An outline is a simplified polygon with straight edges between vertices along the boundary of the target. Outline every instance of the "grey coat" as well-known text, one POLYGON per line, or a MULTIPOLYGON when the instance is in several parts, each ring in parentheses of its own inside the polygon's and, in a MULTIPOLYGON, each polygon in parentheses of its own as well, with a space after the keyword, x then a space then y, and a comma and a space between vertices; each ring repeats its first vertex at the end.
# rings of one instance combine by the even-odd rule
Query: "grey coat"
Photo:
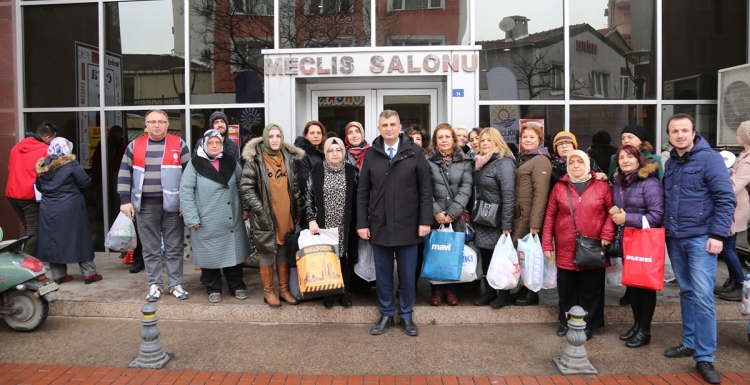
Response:
MULTIPOLYGON (((276 234, 276 221, 274 216, 268 184, 268 173, 261 149, 263 138, 259 137, 251 140, 245 146, 242 152, 242 156, 245 162, 242 170, 241 193, 242 200, 250 210, 250 218, 254 245, 259 252, 270 253, 275 253, 277 249, 276 234)), ((291 213, 294 224, 303 217, 303 211, 304 205, 301 186, 300 186, 295 163, 305 157, 304 151, 288 143, 283 143, 280 150, 283 154, 285 166, 287 170, 288 190, 290 197, 291 213)))
POLYGON ((475 245, 480 248, 493 249, 502 234, 502 230, 511 230, 516 205, 515 201, 516 197, 515 193, 516 167, 512 158, 506 154, 502 159, 494 153, 490 161, 474 174, 474 181, 476 194, 474 198, 489 203, 495 203, 499 205, 500 226, 492 227, 475 224, 475 245))
POLYGON ((193 158, 187 165, 183 173, 180 186, 180 201, 185 225, 191 230, 194 263, 201 268, 215 269, 235 266, 243 262, 250 253, 250 247, 246 232, 242 214, 243 206, 240 196, 241 169, 231 156, 226 156, 220 159, 219 171, 215 170, 208 160, 198 157, 193 158), (192 227, 197 224, 201 224, 198 230, 192 227))
MULTIPOLYGON (((430 150, 426 156, 432 185, 433 201, 433 216, 444 211, 455 220, 453 227, 454 231, 464 231, 458 220, 464 211, 466 211, 472 194, 474 163, 457 145, 454 150, 452 161, 448 168, 443 161, 442 156, 437 149, 430 150)), ((438 227, 437 223, 433 219, 433 227, 438 227)))

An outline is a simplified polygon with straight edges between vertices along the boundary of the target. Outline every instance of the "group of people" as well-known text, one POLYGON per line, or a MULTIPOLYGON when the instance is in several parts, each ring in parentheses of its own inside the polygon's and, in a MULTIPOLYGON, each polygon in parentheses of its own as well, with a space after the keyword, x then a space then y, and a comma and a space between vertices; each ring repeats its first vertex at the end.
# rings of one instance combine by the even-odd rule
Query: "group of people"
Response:
MULTIPOLYGON (((455 129, 447 123, 436 125, 426 150, 420 144, 426 133, 413 129, 403 133, 398 113, 385 109, 378 118, 379 137, 367 144, 363 125, 353 121, 345 126, 344 138, 328 137, 322 122, 309 121, 293 145, 285 141, 283 128, 271 123, 240 150, 226 135, 227 117, 218 111, 210 117, 211 128, 198 141, 192 159, 184 140, 167 133, 169 121, 164 111, 154 110, 146 113, 146 134, 130 143, 125 150, 117 179, 122 213, 136 221, 148 281, 147 301, 157 301, 163 292, 162 265, 167 265, 168 292, 181 300, 190 296, 182 287, 184 227, 191 233, 194 261, 201 269, 201 280, 212 303, 221 300, 223 274, 232 295, 239 299, 248 298, 241 268, 251 249, 243 221, 250 220, 253 243, 259 255, 264 302, 273 307, 299 302, 291 293, 288 236, 298 225, 316 235, 322 228, 338 228, 339 256, 346 290, 338 298, 342 306, 350 308, 360 241, 368 241, 373 251, 380 316, 370 333, 383 335, 394 323, 394 258, 397 265, 400 325, 408 336, 419 335, 412 318, 424 236, 441 226, 450 225, 458 232, 471 225, 485 274, 500 236, 510 235, 514 243, 531 233, 540 237, 544 257, 555 260, 559 301, 559 336, 567 334, 566 312, 578 304, 586 311, 586 338, 604 325, 605 268, 578 266, 575 261, 577 235, 594 238, 605 248, 626 227, 665 227, 666 245, 681 292, 683 331, 681 344, 664 352, 667 357, 693 357, 706 381, 718 384, 719 376, 712 364, 716 347, 716 321, 713 295, 717 255, 725 250, 729 266, 737 233, 746 230, 750 209, 746 187, 750 181, 750 121, 739 126, 737 140, 744 150, 728 173, 720 155, 696 132, 692 116, 677 113, 668 120, 667 135, 673 147, 664 166, 649 144, 646 129, 634 124, 622 128, 622 146, 612 155, 607 175, 578 145, 575 135, 563 131, 554 136, 552 155, 545 146, 541 126, 525 123, 519 130, 520 151, 516 155, 495 128, 455 129), (497 205, 496 227, 472 222, 472 207, 479 202, 497 205), (274 290, 274 269, 280 290, 274 290)), ((53 277, 59 284, 70 280, 64 264, 78 262, 88 284, 102 279, 96 272, 91 242, 61 231, 61 218, 87 226, 82 192, 91 183, 71 153, 72 143, 55 136, 54 126, 46 124, 20 143, 41 155, 36 164, 36 187, 42 194, 39 216, 39 249, 32 252, 51 265, 53 277)), ((656 301, 656 291, 630 287, 625 299, 631 304, 634 325, 619 337, 632 349, 649 344, 656 301)), ((493 289, 483 276, 484 289, 474 304, 499 309, 509 304, 536 305, 539 294, 522 286, 517 291, 493 289)), ((430 305, 457 305, 456 284, 431 285, 430 305)), ((33 213, 25 209, 28 194, 10 201, 33 233, 33 213)), ((731 274, 738 283, 742 274, 741 266, 731 274)), ((327 308, 335 306, 333 296, 322 301, 327 308)))

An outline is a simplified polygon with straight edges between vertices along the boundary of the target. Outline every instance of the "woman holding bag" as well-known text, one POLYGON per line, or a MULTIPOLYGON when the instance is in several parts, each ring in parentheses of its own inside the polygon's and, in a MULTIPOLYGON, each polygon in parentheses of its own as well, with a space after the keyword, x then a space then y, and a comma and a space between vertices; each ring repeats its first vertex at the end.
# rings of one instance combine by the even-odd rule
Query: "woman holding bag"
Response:
POLYGON ((479 154, 475 155, 474 190, 474 208, 472 214, 475 232, 475 244, 481 256, 484 279, 485 291, 474 303, 478 306, 485 306, 489 304, 492 308, 500 309, 510 302, 510 290, 496 290, 491 287, 486 277, 494 249, 502 234, 510 234, 515 207, 515 191, 516 169, 513 155, 499 132, 494 128, 484 128, 480 134, 479 154), (495 217, 488 219, 494 221, 496 225, 481 224, 488 222, 477 217, 480 212, 477 207, 481 205, 496 207, 495 217))
MULTIPOLYGON (((661 227, 664 213, 664 193, 662 184, 659 178, 659 165, 645 158, 636 147, 629 145, 622 145, 614 155, 618 165, 613 180, 613 199, 614 205, 620 208, 619 213, 611 214, 613 222, 620 227, 642 228, 642 220, 646 219, 650 227, 661 227)), ((631 307, 634 319, 634 325, 625 333, 620 335, 620 339, 626 341, 626 347, 635 348, 649 344, 651 339, 650 328, 656 304, 656 291, 652 290, 630 287, 631 307)), ((623 261, 624 265, 629 262, 623 261)))
MULTIPOLYGON (((345 291, 340 297, 340 303, 345 308, 352 308, 352 302, 348 294, 350 282, 356 260, 358 245, 356 233, 356 211, 355 207, 358 178, 358 169, 353 165, 345 162, 346 150, 345 144, 341 139, 333 137, 326 140, 324 146, 325 160, 313 167, 308 178, 305 199, 305 217, 312 234, 318 234, 321 228, 338 228, 339 256, 345 291)), ((325 308, 332 308, 334 304, 334 299, 331 295, 323 300, 325 308)))
POLYGON ((604 289, 606 260, 602 249, 601 260, 598 266, 576 264, 577 244, 577 237, 598 240, 602 248, 607 246, 614 238, 614 224, 608 214, 608 210, 612 207, 612 195, 608 182, 595 179, 595 173, 590 170, 589 158, 584 151, 576 150, 569 154, 567 162, 568 171, 553 188, 547 206, 542 235, 542 248, 546 258, 551 258, 554 251, 557 269, 559 302, 559 320, 561 325, 557 331, 557 335, 566 336, 568 329, 565 313, 575 306, 581 306, 587 313, 585 334, 589 340, 592 336, 594 330, 604 326, 604 289))
MULTIPOLYGON (((451 224, 454 231, 462 233, 465 229, 464 223, 460 220, 466 210, 472 191, 472 181, 473 163, 458 144, 457 135, 448 123, 438 124, 433 133, 428 153, 426 157, 430 172, 433 196, 433 230, 441 225, 451 224)), ((430 302, 431 306, 440 306, 444 294, 447 305, 454 306, 458 305, 455 289, 455 284, 442 284, 440 285, 431 285, 432 292, 430 302)))

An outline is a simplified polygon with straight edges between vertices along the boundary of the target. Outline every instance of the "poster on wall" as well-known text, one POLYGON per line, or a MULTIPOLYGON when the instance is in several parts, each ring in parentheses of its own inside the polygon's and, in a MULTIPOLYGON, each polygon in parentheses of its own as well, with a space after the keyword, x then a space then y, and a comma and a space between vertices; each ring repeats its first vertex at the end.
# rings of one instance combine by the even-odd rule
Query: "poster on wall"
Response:
MULTIPOLYGON (((99 57, 98 48, 78 42, 75 43, 76 55, 77 107, 99 107, 101 78, 104 78, 106 106, 121 106, 123 101, 122 82, 122 60, 121 56, 110 52, 106 52, 104 73, 102 74, 99 67, 99 57)), ((87 112, 79 112, 77 118, 77 137, 78 159, 81 165, 86 169, 90 168, 93 154, 101 138, 101 128, 96 112, 91 111, 87 112)), ((114 125, 123 126, 123 113, 112 111, 106 114, 107 132, 114 125)))
MULTIPOLYGON (((543 119, 519 119, 519 127, 522 127, 527 124, 531 125, 535 125, 539 127, 540 127, 542 134, 542 145, 544 141, 543 139, 545 134, 545 120, 543 119)), ((519 151, 523 151, 524 149, 522 144, 520 144, 519 147, 519 151)), ((534 149, 528 149, 530 151, 534 149)))
POLYGON ((229 138, 235 142, 238 146, 239 148, 240 142, 240 125, 229 125, 227 129, 227 134, 229 138))
POLYGON ((495 105, 489 107, 490 115, 490 123, 492 127, 497 129, 501 134, 506 143, 513 143, 518 145, 519 117, 520 110, 519 106, 505 105, 495 105))

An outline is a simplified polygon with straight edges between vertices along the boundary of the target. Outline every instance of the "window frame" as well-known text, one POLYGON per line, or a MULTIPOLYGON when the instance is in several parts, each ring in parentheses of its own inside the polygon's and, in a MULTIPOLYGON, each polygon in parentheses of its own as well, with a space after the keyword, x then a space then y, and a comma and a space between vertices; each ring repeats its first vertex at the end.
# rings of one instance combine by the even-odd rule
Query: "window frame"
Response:
POLYGON ((445 0, 388 0, 388 11, 408 11, 431 10, 435 10, 440 9, 444 11, 445 9, 445 0), (412 8, 406 8, 406 1, 423 1, 426 3, 426 7, 412 8), (432 3, 436 1, 441 4, 438 6, 434 6, 432 3), (395 8, 394 4, 399 3, 401 8, 395 8))
POLYGON ((592 69, 591 72, 592 86, 591 90, 592 92, 592 96, 605 98, 609 98, 609 91, 611 78, 611 74, 607 71, 597 70, 592 69), (597 90, 597 78, 601 79, 599 81, 602 90, 597 90))
POLYGON ((233 8, 235 13, 239 15, 243 15, 265 17, 274 17, 274 0, 231 0, 233 8), (259 5, 263 5, 265 12, 261 13, 248 12, 249 10, 258 8, 259 5), (252 3, 254 4, 251 8, 248 4, 252 3), (239 2, 243 6, 237 6, 239 2), (270 5, 270 11, 268 10, 270 5))

